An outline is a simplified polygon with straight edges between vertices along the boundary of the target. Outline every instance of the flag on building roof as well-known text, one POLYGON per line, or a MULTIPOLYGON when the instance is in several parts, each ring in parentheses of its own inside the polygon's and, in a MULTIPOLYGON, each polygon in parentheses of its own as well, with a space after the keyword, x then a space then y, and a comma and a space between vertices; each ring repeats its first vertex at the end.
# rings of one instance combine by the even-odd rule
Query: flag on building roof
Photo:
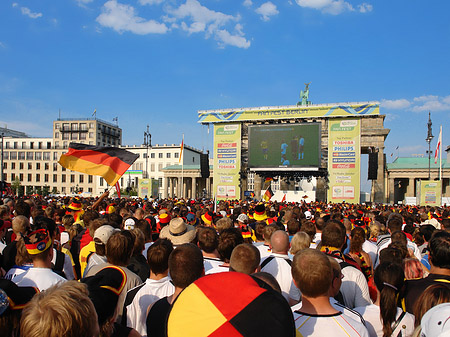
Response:
POLYGON ((263 198, 266 202, 270 200, 274 194, 273 193, 271 187, 269 186, 266 190, 263 196, 263 198))
POLYGON ((110 186, 114 186, 119 179, 136 160, 140 155, 115 147, 102 147, 76 143, 70 143, 69 148, 67 153, 60 155, 59 164, 67 169, 91 175, 95 175, 103 177, 110 186))

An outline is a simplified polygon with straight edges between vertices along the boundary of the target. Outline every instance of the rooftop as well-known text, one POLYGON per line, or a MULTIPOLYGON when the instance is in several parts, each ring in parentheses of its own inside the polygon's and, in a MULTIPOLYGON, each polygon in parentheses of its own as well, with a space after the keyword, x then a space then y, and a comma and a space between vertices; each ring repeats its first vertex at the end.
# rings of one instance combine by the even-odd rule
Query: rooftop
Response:
MULTIPOLYGON (((406 169, 429 169, 429 161, 428 157, 399 157, 394 160, 393 164, 388 162, 387 167, 388 170, 406 169)), ((434 155, 431 158, 431 169, 439 169, 439 159, 436 165, 434 162, 434 155)), ((450 164, 444 156, 442 159, 442 168, 450 168, 450 164)))

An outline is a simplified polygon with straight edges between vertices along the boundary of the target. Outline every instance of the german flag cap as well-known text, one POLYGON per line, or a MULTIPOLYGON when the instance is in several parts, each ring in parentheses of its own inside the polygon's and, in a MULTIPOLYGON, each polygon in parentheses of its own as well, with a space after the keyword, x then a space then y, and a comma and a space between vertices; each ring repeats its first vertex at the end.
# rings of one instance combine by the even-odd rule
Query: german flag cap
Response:
POLYGON ((39 254, 47 250, 51 246, 52 242, 46 229, 39 229, 32 232, 24 238, 25 246, 27 250, 30 255, 34 255, 39 254))
POLYGON ((80 200, 75 199, 74 198, 68 207, 68 209, 76 211, 78 211, 82 209, 82 205, 80 200))
POLYGON ((188 337, 192 336, 199 337, 207 336, 218 337, 267 336, 295 336, 295 326, 291 310, 283 296, 273 290, 261 288, 256 281, 246 274, 235 272, 225 272, 205 276, 199 279, 182 291, 172 306, 168 319, 167 328, 167 337, 181 336, 188 337))

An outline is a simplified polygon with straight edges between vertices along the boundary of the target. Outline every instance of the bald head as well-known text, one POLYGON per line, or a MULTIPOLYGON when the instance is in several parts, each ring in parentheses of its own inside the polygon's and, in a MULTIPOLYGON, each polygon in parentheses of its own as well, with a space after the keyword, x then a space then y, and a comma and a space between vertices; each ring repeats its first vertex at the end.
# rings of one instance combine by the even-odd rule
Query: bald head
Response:
POLYGON ((284 231, 280 230, 278 230, 273 233, 271 237, 271 241, 270 245, 273 253, 286 254, 288 254, 287 253, 289 249, 289 238, 288 234, 284 231))

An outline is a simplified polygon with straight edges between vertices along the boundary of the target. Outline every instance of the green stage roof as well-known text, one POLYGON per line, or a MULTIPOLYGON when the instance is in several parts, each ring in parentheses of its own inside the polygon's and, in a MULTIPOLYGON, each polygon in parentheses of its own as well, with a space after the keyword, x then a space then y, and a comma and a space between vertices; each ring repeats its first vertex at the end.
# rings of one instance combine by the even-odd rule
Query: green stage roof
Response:
MULTIPOLYGON (((428 157, 398 157, 391 163, 387 164, 387 170, 408 169, 428 169, 429 163, 428 157)), ((431 158, 431 169, 439 169, 439 159, 436 165, 434 162, 434 154, 431 158)), ((450 168, 450 163, 447 162, 446 158, 442 158, 442 168, 450 168)))

